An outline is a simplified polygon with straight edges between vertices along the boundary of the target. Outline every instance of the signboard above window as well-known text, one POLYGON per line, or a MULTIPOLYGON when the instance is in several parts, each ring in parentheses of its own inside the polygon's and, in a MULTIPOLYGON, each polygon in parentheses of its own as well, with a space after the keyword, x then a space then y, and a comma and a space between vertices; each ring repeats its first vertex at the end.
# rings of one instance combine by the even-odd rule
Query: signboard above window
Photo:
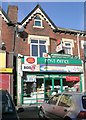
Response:
POLYGON ((66 81, 71 81, 69 82, 74 81, 80 81, 80 76, 66 76, 66 81))

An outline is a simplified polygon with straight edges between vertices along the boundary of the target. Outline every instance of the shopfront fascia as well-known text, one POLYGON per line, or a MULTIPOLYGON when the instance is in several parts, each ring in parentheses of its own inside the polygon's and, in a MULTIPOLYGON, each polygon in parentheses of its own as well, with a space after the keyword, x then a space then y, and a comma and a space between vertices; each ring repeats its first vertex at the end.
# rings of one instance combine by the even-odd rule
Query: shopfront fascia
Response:
POLYGON ((13 69, 11 68, 0 68, 0 89, 8 90, 9 93, 11 93, 11 76, 13 73, 13 69))
POLYGON ((31 104, 43 102, 46 98, 45 99, 46 88, 49 87, 50 87, 52 91, 56 90, 57 88, 57 92, 62 92, 67 89, 67 90, 72 91, 70 90, 77 91, 82 91, 82 78, 81 76, 83 73, 82 61, 80 59, 68 58, 41 58, 43 57, 35 58, 37 57, 24 56, 24 58, 22 58, 22 63, 21 70, 22 68, 21 86, 22 90, 21 91, 21 104, 31 104), (32 87, 33 83, 34 85, 32 89, 32 87), (34 94, 35 92, 35 96, 34 94), (32 95, 32 99, 31 97, 32 95))

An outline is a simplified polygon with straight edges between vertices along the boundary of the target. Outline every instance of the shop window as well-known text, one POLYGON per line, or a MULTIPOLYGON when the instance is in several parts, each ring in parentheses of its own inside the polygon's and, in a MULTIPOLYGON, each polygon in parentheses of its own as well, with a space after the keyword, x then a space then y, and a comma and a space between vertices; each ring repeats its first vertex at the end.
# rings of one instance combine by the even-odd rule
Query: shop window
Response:
POLYGON ((34 19, 34 26, 38 27, 36 26, 41 27, 42 27, 42 21, 40 17, 38 16, 37 15, 34 19))
POLYGON ((46 53, 47 52, 46 48, 47 50, 46 41, 47 40, 35 40, 31 39, 31 44, 30 45, 31 49, 30 50, 31 56, 42 57, 43 57, 43 53, 46 53))
POLYGON ((64 47, 63 45, 65 54, 69 54, 72 55, 72 43, 70 42, 64 42, 64 47))

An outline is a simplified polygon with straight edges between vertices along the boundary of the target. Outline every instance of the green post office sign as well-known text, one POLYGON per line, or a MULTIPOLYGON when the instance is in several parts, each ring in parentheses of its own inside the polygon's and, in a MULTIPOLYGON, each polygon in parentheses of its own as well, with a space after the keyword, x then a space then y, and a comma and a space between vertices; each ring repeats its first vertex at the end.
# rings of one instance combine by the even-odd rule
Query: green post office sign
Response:
POLYGON ((41 57, 37 58, 37 64, 71 64, 74 65, 72 64, 78 65, 82 65, 82 61, 80 59, 68 58, 44 58, 41 57))

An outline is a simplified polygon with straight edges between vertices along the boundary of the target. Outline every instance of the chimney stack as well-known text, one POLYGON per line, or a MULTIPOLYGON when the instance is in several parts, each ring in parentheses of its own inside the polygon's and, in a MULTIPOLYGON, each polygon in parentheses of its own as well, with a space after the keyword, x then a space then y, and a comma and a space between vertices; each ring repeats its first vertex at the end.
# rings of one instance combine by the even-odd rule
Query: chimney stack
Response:
POLYGON ((9 4, 7 14, 9 18, 13 23, 17 23, 18 19, 18 6, 10 5, 9 4))

